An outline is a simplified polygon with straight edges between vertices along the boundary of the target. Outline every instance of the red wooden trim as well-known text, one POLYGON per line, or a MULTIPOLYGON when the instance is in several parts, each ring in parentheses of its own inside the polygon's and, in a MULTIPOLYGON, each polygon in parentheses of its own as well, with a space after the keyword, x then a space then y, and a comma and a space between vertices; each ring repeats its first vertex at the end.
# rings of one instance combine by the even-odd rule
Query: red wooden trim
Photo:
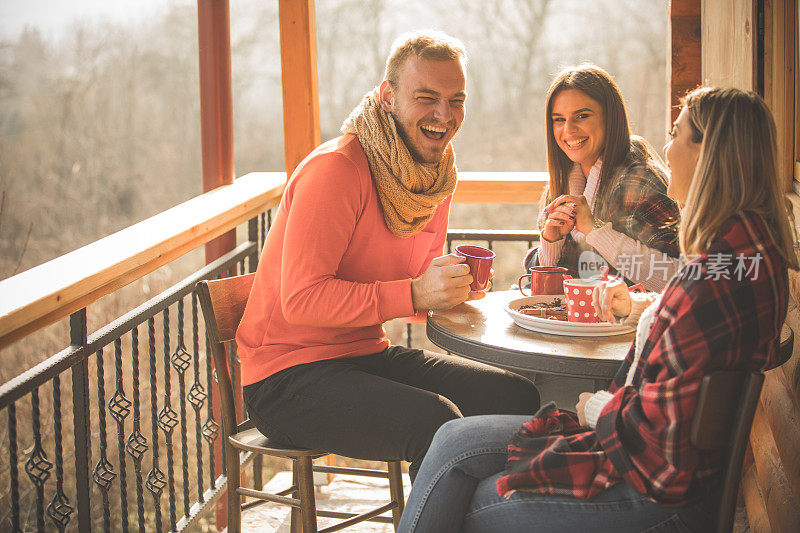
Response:
MULTIPOLYGON (((203 191, 207 192, 223 185, 232 184, 234 176, 233 129, 229 0, 198 0, 198 28, 202 159, 203 191)), ((233 228, 205 245, 205 257, 207 265, 236 247, 236 232, 233 228)), ((223 498, 217 502, 215 512, 216 523, 219 528, 227 526, 227 500, 223 498)), ((216 471, 222 471, 222 445, 218 439, 214 447, 214 463, 216 471)), ((215 413, 219 411, 219 397, 215 395, 211 406, 215 413)))
MULTIPOLYGON (((203 183, 203 191, 207 192, 219 186, 233 183, 234 173, 232 95, 229 0, 198 0, 198 26, 202 161, 203 183)), ((236 235, 233 229, 205 246, 206 262, 209 263, 233 249, 236 244, 236 235)))
POLYGON ((670 3, 670 17, 695 17, 699 18, 701 15, 701 2, 698 0, 672 0, 670 3))
POLYGON ((699 85, 701 81, 701 0, 673 0, 670 5, 670 48, 669 59, 670 109, 668 114, 670 123, 676 119, 679 112, 679 100, 688 91, 699 85))

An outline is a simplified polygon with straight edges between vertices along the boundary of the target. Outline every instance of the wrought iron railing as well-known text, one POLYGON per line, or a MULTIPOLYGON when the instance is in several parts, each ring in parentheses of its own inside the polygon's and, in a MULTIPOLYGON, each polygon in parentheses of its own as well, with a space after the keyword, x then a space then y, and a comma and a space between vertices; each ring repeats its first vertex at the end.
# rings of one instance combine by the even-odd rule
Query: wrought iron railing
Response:
POLYGON ((224 471, 215 471, 215 445, 220 435, 218 415, 213 410, 212 362, 200 340, 205 338, 193 289, 198 280, 253 270, 270 221, 266 213, 250 221, 248 241, 91 335, 87 335, 85 308, 70 316, 71 346, 0 388, 0 409, 7 413, 9 504, 0 524, 0 530, 123 530, 154 531, 187 529, 214 502, 225 488, 224 471), (43 420, 42 395, 53 397, 46 411, 50 421, 43 420), (30 418, 19 419, 20 406, 30 404, 30 418), (71 398, 66 398, 61 384, 71 380, 71 398), (185 331, 187 302, 189 307, 190 344, 185 331), (75 486, 65 487, 65 469, 75 486), (26 508, 34 509, 32 517, 22 515, 26 508), (45 436, 42 426, 53 429, 45 436))
MULTIPOLYGON (((272 219, 268 208, 246 222, 246 242, 95 332, 88 333, 86 306, 69 314, 70 346, 0 386, 0 446, 7 449, 0 453, 0 484, 9 490, 0 496, 0 530, 21 531, 118 531, 178 531, 199 528, 226 489, 225 464, 220 449, 220 427, 214 399, 213 370, 193 288, 198 280, 254 271, 272 219)), ((246 199, 230 200, 236 206, 225 213, 226 229, 244 219, 241 213, 254 213, 253 202, 266 208, 276 205, 278 196, 265 184, 252 191, 254 179, 241 181, 246 199)), ((531 245, 538 240, 538 232, 466 230, 453 230, 448 237, 448 251, 453 242, 477 242, 491 247, 499 241, 521 241, 531 245)), ((202 245, 225 228, 214 226, 216 213, 187 232, 205 231, 203 239, 185 236, 179 245, 185 250, 202 245)), ((263 479, 260 458, 242 454, 242 463, 252 463, 252 483, 259 489, 263 479)), ((3 324, 0 339, 19 338, 24 335, 3 324)), ((24 329, 13 314, 20 306, 0 318, 24 329)), ((236 380, 236 352, 233 344, 230 351, 233 373, 236 380)), ((114 291, 98 288, 104 281, 98 280, 90 291, 114 291)), ((151 254, 153 264, 167 264, 151 254)), ((134 275, 124 271, 119 277, 134 275)))

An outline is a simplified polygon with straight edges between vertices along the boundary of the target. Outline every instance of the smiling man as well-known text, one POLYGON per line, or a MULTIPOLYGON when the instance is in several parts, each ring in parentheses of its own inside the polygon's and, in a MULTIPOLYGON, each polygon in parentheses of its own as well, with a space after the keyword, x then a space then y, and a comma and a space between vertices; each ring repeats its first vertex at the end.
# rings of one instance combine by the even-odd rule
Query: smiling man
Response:
POLYGON ((459 57, 453 60, 425 58, 413 53, 413 47, 409 47, 391 59, 387 68, 386 79, 380 84, 379 97, 382 109, 391 114, 403 142, 413 157, 420 162, 435 164, 440 161, 451 140, 462 124, 465 114, 465 77, 463 60, 459 57), (399 83, 402 75, 403 84, 399 83))
POLYGON ((319 146, 298 166, 288 183, 263 249, 254 284, 237 336, 245 399, 251 419, 266 436, 286 443, 364 459, 410 461, 412 480, 437 429, 446 421, 464 416, 495 413, 531 414, 538 409, 539 394, 531 382, 515 374, 458 358, 390 345, 382 322, 457 305, 484 294, 470 292, 471 275, 461 256, 443 255, 450 202, 457 181, 452 141, 465 116, 465 54, 462 43, 442 33, 429 31, 405 36, 396 42, 387 61, 385 81, 367 94, 341 127, 344 135, 319 146))

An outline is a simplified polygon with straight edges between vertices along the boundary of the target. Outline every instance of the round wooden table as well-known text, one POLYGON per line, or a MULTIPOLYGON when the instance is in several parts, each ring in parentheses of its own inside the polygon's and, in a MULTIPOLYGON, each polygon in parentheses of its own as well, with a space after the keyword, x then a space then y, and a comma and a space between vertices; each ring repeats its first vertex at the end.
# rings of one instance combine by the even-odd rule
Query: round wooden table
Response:
MULTIPOLYGON (((564 336, 534 332, 518 326, 504 310, 506 302, 523 296, 517 291, 498 291, 488 293, 484 299, 464 303, 450 310, 429 312, 426 325, 427 336, 434 344, 443 349, 470 359, 514 371, 526 373, 534 372, 594 379, 597 388, 603 387, 615 375, 633 343, 634 333, 600 337, 580 337, 564 336)), ((792 329, 784 325, 781 337, 781 352, 791 354, 793 339, 792 329)))

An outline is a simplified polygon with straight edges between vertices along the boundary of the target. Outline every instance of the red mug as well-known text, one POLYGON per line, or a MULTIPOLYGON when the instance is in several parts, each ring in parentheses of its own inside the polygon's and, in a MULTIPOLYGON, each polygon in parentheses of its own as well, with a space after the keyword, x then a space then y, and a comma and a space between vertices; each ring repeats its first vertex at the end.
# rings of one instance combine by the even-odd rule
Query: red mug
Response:
POLYGON ((563 280, 568 269, 564 267, 550 266, 534 266, 529 268, 530 273, 522 276, 518 279, 518 284, 520 292, 525 296, 538 295, 559 295, 563 293, 563 280), (527 277, 531 277, 531 294, 527 294, 523 289, 522 280, 527 277))
POLYGON ((599 321, 596 311, 592 302, 594 288, 604 281, 588 279, 565 279, 563 282, 563 290, 566 302, 567 314, 568 321, 572 322, 595 323, 599 321))
POLYGON ((461 245, 456 248, 456 254, 466 258, 465 263, 469 265, 473 280, 470 286, 471 291, 485 291, 488 287, 493 259, 496 255, 493 251, 479 246, 469 245, 461 245))

